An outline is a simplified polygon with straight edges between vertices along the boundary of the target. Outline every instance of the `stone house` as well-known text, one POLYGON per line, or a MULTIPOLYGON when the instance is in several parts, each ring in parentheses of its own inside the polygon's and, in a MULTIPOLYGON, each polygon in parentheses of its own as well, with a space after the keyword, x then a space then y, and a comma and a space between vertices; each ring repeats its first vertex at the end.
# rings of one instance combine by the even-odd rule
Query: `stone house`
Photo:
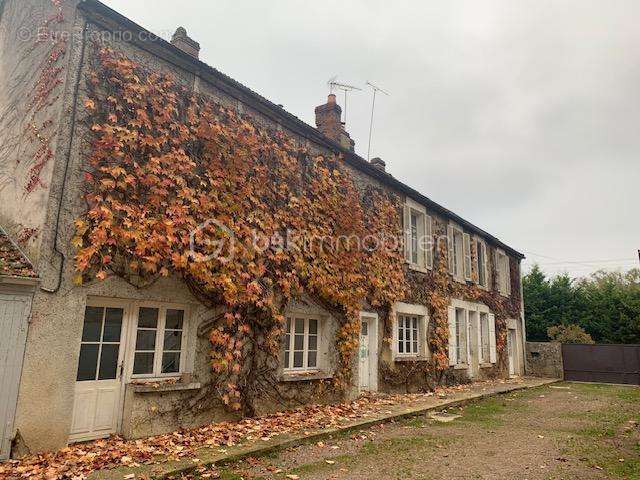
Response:
MULTIPOLYGON (((235 417, 207 394, 212 378, 207 334, 220 310, 200 303, 181 279, 169 275, 144 288, 137 288, 115 275, 77 287, 75 283, 73 224, 86 208, 83 198, 83 173, 87 170, 83 144, 88 126, 81 120, 91 43, 98 40, 149 68, 172 74, 180 83, 268 127, 280 130, 319 154, 338 153, 358 185, 374 185, 401 197, 406 275, 411 288, 406 298, 385 312, 362 305, 360 347, 348 398, 362 391, 416 391, 433 386, 433 382, 456 382, 524 375, 523 341, 525 337, 520 280, 521 253, 388 174, 382 159, 365 160, 354 153, 354 145, 341 122, 341 109, 333 95, 315 109, 317 129, 306 124, 290 113, 199 60, 199 46, 181 27, 168 43, 96 0, 7 0, 0 5, 0 153, 2 157, 0 223, 4 230, 0 278, 1 326, 26 333, 0 337, 0 373, 4 380, 0 400, 2 458, 7 458, 11 441, 16 454, 54 449, 76 442, 118 434, 135 438, 235 417), (431 356, 427 337, 434 324, 427 299, 435 270, 445 251, 447 278, 452 297, 448 305, 448 369, 435 380, 423 371, 431 356), (422 237, 445 239, 446 250, 418 241, 422 237), (19 299, 20 309, 8 308, 19 299)), ((319 397, 314 386, 332 377, 336 362, 337 317, 314 298, 304 297, 286 307, 287 327, 278 374, 282 387, 282 405, 264 405, 264 410, 338 398, 329 388, 319 397)))

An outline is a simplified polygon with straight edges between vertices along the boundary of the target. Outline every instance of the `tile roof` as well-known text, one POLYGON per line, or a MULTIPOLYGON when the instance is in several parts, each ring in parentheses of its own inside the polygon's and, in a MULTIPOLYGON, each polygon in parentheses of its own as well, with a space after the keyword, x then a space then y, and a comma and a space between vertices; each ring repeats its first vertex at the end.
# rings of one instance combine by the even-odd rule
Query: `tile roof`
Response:
POLYGON ((15 243, 14 243, 2 228, 0 228, 0 276, 20 277, 29 278, 37 278, 38 276, 31 262, 15 243))

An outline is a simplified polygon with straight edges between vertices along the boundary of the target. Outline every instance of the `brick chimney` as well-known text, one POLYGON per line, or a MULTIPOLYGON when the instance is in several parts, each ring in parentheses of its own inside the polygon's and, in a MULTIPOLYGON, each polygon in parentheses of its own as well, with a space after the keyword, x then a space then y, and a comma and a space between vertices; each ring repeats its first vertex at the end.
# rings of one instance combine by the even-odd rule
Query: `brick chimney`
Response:
POLYGON ((172 38, 171 43, 178 48, 184 52, 198 59, 199 57, 200 46, 199 43, 189 37, 184 27, 178 27, 172 38))
POLYGON ((319 131, 332 140, 339 144, 344 148, 354 151, 354 142, 345 130, 344 125, 341 121, 341 115, 342 111, 340 106, 336 102, 336 98, 335 94, 329 94, 326 104, 320 105, 315 108, 316 121, 316 125, 319 131))
POLYGON ((379 157, 375 157, 370 160, 371 165, 382 171, 386 171, 386 163, 379 157))

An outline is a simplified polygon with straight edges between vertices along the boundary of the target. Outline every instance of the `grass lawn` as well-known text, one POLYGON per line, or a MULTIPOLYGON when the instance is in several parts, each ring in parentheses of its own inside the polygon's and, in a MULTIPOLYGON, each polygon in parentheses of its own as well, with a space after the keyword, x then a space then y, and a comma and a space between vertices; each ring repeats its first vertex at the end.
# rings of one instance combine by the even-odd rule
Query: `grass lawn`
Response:
POLYGON ((589 479, 612 478, 640 479, 640 388, 608 385, 571 383, 567 382, 490 398, 448 411, 463 416, 449 423, 440 423, 424 417, 383 425, 316 444, 298 447, 259 458, 253 458, 221 468, 188 476, 192 478, 253 479, 442 479, 589 479))

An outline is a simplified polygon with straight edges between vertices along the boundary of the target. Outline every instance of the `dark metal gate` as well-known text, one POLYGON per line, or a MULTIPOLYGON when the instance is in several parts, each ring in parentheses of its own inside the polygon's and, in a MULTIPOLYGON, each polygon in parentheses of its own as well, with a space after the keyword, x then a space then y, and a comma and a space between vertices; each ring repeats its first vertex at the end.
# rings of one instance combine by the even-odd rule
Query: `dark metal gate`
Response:
POLYGON ((564 373, 565 380, 640 385, 640 345, 604 344, 589 345, 583 344, 562 344, 562 353, 564 373))

